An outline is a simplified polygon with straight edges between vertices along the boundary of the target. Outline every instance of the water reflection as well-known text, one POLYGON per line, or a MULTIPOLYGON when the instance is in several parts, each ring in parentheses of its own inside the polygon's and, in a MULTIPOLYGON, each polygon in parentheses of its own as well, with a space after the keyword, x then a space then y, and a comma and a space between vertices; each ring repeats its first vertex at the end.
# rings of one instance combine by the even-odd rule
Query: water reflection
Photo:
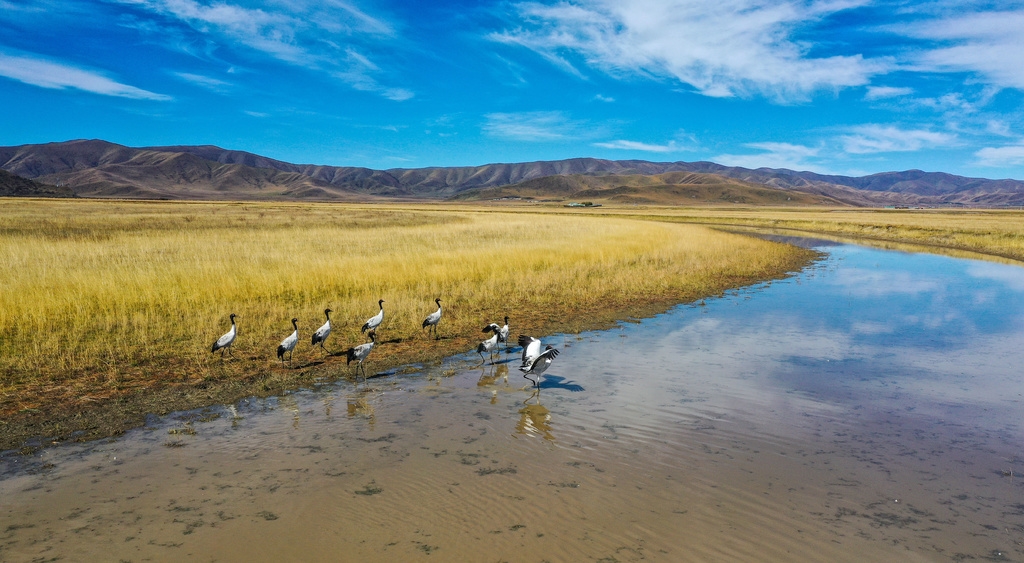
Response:
POLYGON ((365 391, 349 396, 346 401, 347 411, 347 417, 352 418, 359 417, 367 420, 371 428, 372 428, 375 421, 376 413, 375 407, 370 400, 373 394, 373 391, 365 391))
POLYGON ((485 387, 493 385, 500 381, 504 383, 504 385, 508 386, 508 379, 509 369, 507 364, 502 363, 497 365, 485 366, 480 368, 480 376, 477 382, 478 387, 485 387))
POLYGON ((547 440, 553 441, 556 439, 551 432, 552 428, 550 423, 551 417, 550 410, 540 403, 540 389, 536 389, 530 397, 523 401, 523 407, 519 409, 520 418, 516 426, 516 434, 532 436, 540 436, 547 440), (531 405, 530 400, 536 400, 531 405))

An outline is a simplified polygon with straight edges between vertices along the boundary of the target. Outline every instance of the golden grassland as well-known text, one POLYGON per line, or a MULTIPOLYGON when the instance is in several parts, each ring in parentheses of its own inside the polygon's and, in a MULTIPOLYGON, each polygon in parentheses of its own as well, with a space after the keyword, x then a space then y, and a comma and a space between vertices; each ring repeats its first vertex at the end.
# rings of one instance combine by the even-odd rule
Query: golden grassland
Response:
POLYGON ((509 315, 513 334, 593 329, 625 316, 645 314, 798 269, 814 256, 808 251, 692 225, 635 220, 627 217, 558 215, 466 207, 311 204, 0 200, 0 428, 7 437, 1 448, 28 434, 59 435, 84 428, 96 436, 116 431, 88 413, 114 409, 116 419, 135 424, 146 411, 198 406, 349 375, 342 350, 366 341, 359 328, 377 309, 377 299, 385 299, 385 320, 367 371, 413 362, 436 361, 449 354, 467 351, 483 338, 481 326, 509 315), (211 343, 229 328, 228 313, 238 314, 239 335, 232 360, 210 353, 211 343), (293 367, 282 366, 275 357, 276 344, 291 331, 292 316, 299 318, 300 339, 293 367), (328 307, 334 311, 328 348, 338 354, 327 358, 308 342, 328 307), (435 310, 434 297, 442 298, 441 341, 435 341, 420 329, 423 318, 435 310))
POLYGON ((732 207, 676 208, 633 208, 601 210, 604 214, 661 220, 770 229, 788 229, 865 240, 896 242, 967 251, 1024 262, 1024 212, 1016 210, 973 209, 951 210, 942 209, 910 210, 849 208, 744 208, 732 207))

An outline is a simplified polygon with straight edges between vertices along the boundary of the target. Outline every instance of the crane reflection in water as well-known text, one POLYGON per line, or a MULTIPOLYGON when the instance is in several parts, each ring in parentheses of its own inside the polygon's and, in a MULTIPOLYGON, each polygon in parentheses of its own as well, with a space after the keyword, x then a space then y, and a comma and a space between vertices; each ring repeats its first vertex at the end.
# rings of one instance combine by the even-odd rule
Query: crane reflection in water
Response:
POLYGON ((360 417, 366 419, 371 429, 376 421, 374 405, 368 400, 368 396, 373 392, 364 390, 348 397, 347 400, 347 414, 348 418, 353 418, 360 417))
POLYGON ((536 389, 531 396, 524 401, 524 406, 519 410, 520 418, 516 426, 516 433, 529 436, 540 436, 549 441, 555 441, 555 437, 551 432, 552 429, 550 423, 551 417, 550 410, 540 403, 540 389, 536 389), (536 398, 536 402, 532 404, 529 401, 536 398))

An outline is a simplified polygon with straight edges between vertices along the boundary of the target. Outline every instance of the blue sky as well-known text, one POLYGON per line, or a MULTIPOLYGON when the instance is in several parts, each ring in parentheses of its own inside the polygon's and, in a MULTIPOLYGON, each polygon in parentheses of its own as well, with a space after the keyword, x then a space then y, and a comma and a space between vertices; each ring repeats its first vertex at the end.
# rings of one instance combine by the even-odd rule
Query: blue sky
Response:
POLYGON ((821 0, 578 0, 571 2, 438 2, 375 0, 0 0, 0 146, 95 137, 126 145, 214 144, 293 162, 382 168, 465 165, 584 157, 670 161, 706 160, 754 168, 763 166, 852 175, 917 168, 972 176, 1024 178, 1024 2, 821 0))

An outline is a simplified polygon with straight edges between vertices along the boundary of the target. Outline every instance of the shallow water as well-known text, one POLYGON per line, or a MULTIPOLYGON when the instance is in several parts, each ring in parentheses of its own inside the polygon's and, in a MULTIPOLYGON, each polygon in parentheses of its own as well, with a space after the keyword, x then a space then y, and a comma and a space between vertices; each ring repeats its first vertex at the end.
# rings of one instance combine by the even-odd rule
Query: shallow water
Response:
POLYGON ((31 457, 7 455, 0 460, 0 561, 604 561, 1024 561, 1024 268, 929 255, 896 253, 842 245, 824 248, 830 257, 794 278, 753 287, 609 331, 551 337, 550 342, 562 350, 537 393, 525 388, 513 353, 503 353, 497 366, 481 365, 474 353, 411 373, 373 378, 366 384, 326 385, 276 398, 152 418, 146 427, 109 441, 53 447, 31 457))

